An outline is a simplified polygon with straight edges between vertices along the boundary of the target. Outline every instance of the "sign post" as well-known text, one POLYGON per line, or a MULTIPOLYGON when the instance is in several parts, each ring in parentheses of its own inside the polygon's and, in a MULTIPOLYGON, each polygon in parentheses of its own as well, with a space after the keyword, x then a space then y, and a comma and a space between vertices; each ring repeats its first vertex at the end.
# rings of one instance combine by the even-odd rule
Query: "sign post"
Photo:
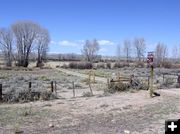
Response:
POLYGON ((153 97, 154 91, 153 87, 154 73, 154 65, 153 67, 154 56, 153 52, 148 52, 147 59, 147 63, 149 68, 150 66, 150 85, 149 89, 150 97, 153 97))

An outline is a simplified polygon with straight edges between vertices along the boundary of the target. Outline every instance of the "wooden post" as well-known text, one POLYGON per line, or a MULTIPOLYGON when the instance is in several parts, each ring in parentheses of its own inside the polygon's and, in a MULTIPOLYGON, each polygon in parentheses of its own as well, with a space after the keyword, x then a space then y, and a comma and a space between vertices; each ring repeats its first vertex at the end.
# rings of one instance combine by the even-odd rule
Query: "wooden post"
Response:
POLYGON ((51 91, 52 93, 54 89, 53 82, 54 81, 51 81, 51 91))
POLYGON ((0 84, 0 103, 2 100, 2 84, 0 84))
POLYGON ((74 82, 72 82, 73 92, 73 98, 75 98, 75 87, 74 82))
POLYGON ((89 86, 90 90, 92 96, 93 94, 93 92, 91 87, 91 83, 89 83, 89 86))
POLYGON ((163 73, 163 75, 163 82, 164 84, 164 80, 165 78, 163 73))
POLYGON ((54 89, 56 94, 57 94, 57 85, 56 81, 54 81, 55 85, 54 89))
POLYGON ((29 84, 29 92, 31 92, 32 83, 30 81, 29 84))
POLYGON ((91 78, 91 71, 89 71, 89 76, 88 81, 90 84, 91 78))
POLYGON ((95 72, 93 70, 93 83, 95 83, 95 72))
POLYGON ((109 90, 110 87, 109 78, 107 78, 107 87, 109 90))
POLYGON ((150 78, 151 76, 150 87, 150 97, 154 97, 152 96, 154 91, 153 90, 153 81, 154 69, 153 65, 151 65, 151 71, 150 78))
POLYGON ((150 88, 150 76, 148 76, 148 91, 150 88))

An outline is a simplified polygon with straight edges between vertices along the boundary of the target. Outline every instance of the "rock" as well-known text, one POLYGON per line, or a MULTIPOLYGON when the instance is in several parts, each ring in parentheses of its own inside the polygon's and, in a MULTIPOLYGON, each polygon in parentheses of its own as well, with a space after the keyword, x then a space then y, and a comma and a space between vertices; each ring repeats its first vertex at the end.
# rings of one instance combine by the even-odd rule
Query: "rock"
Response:
POLYGON ((50 128, 53 128, 54 126, 51 122, 49 125, 50 128))
POLYGON ((126 134, 130 134, 130 131, 128 130, 124 130, 124 133, 126 134))

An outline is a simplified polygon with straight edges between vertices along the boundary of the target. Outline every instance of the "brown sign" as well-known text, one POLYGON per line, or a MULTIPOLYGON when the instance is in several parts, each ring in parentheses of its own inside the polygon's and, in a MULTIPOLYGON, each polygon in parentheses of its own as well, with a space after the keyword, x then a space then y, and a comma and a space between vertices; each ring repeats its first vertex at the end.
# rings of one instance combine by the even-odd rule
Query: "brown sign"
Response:
POLYGON ((147 59, 147 63, 149 64, 153 63, 154 59, 154 53, 152 52, 148 52, 147 59))

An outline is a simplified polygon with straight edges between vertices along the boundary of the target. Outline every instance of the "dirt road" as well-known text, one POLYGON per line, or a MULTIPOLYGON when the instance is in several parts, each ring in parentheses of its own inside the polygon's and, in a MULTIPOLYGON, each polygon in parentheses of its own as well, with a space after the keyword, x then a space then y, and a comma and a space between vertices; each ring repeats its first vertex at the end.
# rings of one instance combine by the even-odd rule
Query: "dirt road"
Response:
POLYGON ((88 98, 87 97, 83 97, 72 99, 62 99, 51 101, 46 101, 42 103, 41 101, 37 102, 23 104, 5 105, 0 105, 0 133, 11 134, 15 127, 18 123, 18 130, 22 130, 26 134, 32 133, 33 134, 37 133, 52 134, 129 134, 164 134, 164 128, 165 120, 170 119, 175 119, 180 117, 180 89, 173 89, 171 90, 161 90, 157 91, 162 95, 160 97, 150 98, 149 99, 147 91, 139 91, 135 93, 131 93, 127 92, 119 93, 108 96, 97 97, 97 96, 92 97, 88 98), (33 113, 29 113, 26 115, 24 115, 24 108, 27 113, 29 110, 33 113), (31 109, 29 109, 29 105, 31 105, 31 109), (17 121, 17 114, 19 119, 17 121))

